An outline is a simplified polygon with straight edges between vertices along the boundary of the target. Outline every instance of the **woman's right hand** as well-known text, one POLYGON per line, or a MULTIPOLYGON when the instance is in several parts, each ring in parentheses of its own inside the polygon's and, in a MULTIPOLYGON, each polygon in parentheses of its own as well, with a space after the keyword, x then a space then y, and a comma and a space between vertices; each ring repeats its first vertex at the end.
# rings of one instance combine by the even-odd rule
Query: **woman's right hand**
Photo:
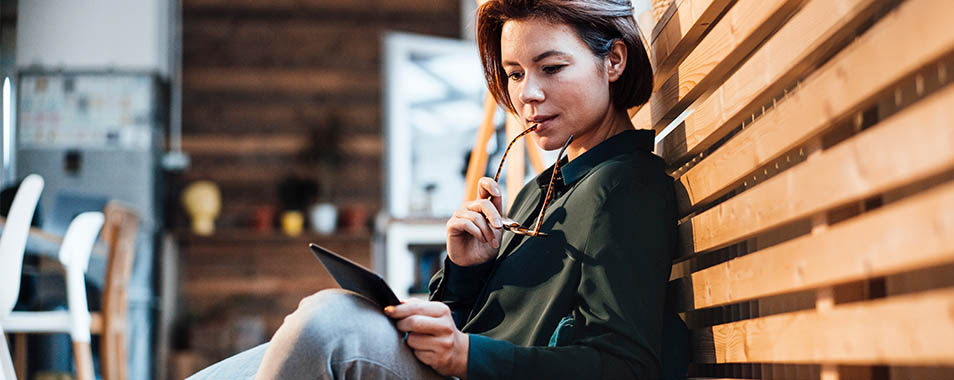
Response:
POLYGON ((477 200, 466 202, 461 208, 457 210, 446 224, 447 236, 447 248, 448 256, 453 263, 462 266, 470 266, 480 264, 493 259, 497 256, 502 234, 502 225, 513 222, 501 216, 501 191, 497 183, 491 178, 483 177, 478 182, 477 200))

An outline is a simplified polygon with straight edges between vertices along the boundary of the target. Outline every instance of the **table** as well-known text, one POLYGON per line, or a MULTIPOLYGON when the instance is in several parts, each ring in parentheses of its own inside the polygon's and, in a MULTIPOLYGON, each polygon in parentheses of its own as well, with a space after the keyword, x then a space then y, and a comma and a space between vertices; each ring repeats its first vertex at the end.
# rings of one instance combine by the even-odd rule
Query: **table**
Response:
MULTIPOLYGON (((31 227, 28 236, 25 255, 33 255, 58 261, 59 248, 62 243, 63 237, 57 234, 35 227, 31 227)), ((108 247, 105 243, 100 240, 94 245, 93 251, 90 256, 88 268, 86 274, 87 281, 102 289, 105 281, 108 247)), ((0 234, 5 224, 5 218, 0 217, 0 234)))

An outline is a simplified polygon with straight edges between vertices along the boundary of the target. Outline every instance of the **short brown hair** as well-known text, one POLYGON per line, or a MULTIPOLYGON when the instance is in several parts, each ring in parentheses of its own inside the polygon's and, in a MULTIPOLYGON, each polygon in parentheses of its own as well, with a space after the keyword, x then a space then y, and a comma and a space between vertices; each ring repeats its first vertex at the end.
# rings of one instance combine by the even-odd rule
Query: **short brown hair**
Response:
POLYGON ((510 20, 521 20, 539 18, 552 23, 566 24, 572 27, 594 55, 600 58, 606 57, 615 41, 620 40, 627 46, 627 64, 619 79, 610 85, 611 100, 617 109, 625 110, 646 103, 652 93, 653 73, 649 58, 633 17, 633 8, 627 0, 488 0, 478 8, 476 18, 478 47, 485 77, 490 91, 498 103, 504 105, 512 112, 516 113, 507 88, 508 78, 501 64, 501 33, 504 23, 510 20))

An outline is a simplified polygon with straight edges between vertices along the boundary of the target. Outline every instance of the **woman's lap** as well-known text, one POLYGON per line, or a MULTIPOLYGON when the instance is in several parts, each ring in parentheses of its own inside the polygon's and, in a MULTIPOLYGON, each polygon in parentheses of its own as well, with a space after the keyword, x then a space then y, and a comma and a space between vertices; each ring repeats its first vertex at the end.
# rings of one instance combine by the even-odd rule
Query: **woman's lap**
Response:
POLYGON ((325 290, 303 299, 296 311, 287 317, 270 342, 238 354, 201 371, 189 378, 194 380, 207 379, 331 379, 443 379, 438 374, 415 358, 412 351, 403 341, 403 335, 395 329, 393 323, 370 301, 353 293, 341 290, 325 290))

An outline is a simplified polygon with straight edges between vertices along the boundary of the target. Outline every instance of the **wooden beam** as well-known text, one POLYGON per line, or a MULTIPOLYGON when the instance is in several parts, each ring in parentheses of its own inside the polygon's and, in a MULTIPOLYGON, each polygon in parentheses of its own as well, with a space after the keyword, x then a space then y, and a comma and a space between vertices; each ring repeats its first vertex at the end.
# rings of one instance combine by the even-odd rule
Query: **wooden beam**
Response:
POLYGON ((679 311, 720 306, 770 296, 888 275, 921 268, 954 263, 954 213, 954 182, 870 212, 830 227, 827 231, 794 239, 691 274, 692 294, 687 295, 691 304, 679 311))
POLYGON ((879 364, 906 365, 954 365, 954 317, 951 312, 954 307, 954 289, 946 288, 871 301, 837 305, 830 311, 822 313, 812 310, 789 313, 713 326, 710 335, 708 329, 695 332, 692 344, 694 363, 784 363, 875 365, 879 364))
POLYGON ((780 26, 785 20, 801 6, 804 0, 763 0, 737 2, 727 11, 683 61, 670 72, 658 70, 653 94, 650 100, 653 124, 666 124, 684 110, 689 103, 714 86, 741 61, 750 54, 753 49, 780 26))
POLYGON ((250 92, 271 92, 297 94, 330 93, 362 93, 376 96, 380 87, 379 82, 380 72, 356 72, 345 69, 330 70, 326 69, 268 69, 246 68, 191 68, 183 71, 183 87, 187 91, 250 92))
MULTIPOLYGON (((759 168, 777 159, 784 153, 831 127, 832 121, 846 117, 864 107, 875 96, 914 71, 954 49, 954 33, 948 32, 947 21, 937 17, 925 18, 909 9, 902 9, 903 13, 885 20, 854 43, 851 47, 807 78, 797 92, 784 99, 772 110, 767 112, 679 178, 677 186, 685 190, 678 201, 681 216, 687 214, 694 205, 711 201, 739 184, 759 168), (918 44, 900 43, 912 39, 918 39, 918 44), (896 46, 886 52, 885 45, 896 46)), ((831 39, 844 24, 864 19, 864 15, 883 2, 872 0, 839 0, 834 12, 826 6, 837 2, 825 0, 809 3, 790 23, 791 29, 783 29, 761 49, 767 54, 758 53, 687 119, 686 128, 703 125, 689 140, 698 141, 690 150, 707 145, 701 142, 713 139, 702 134, 723 135, 718 131, 735 125, 724 122, 738 117, 716 115, 716 106, 728 115, 735 115, 753 103, 764 86, 769 86, 792 71, 779 62, 802 61, 806 59, 789 59, 797 54, 814 55, 820 42, 831 39), (808 43, 812 33, 820 34, 814 43, 808 43)), ((667 159, 677 161, 682 157, 667 147, 667 159)), ((674 135, 668 143, 677 143, 679 137, 674 135)))
POLYGON ((477 191, 477 182, 483 176, 486 171, 488 158, 487 147, 488 142, 495 132, 494 116, 498 106, 492 95, 488 93, 485 98, 483 107, 484 113, 481 123, 476 134, 476 140, 469 160, 465 178, 465 191, 464 202, 476 199, 477 191))
MULTIPOLYGON (((184 137, 182 144, 183 150, 191 154, 212 155, 282 154, 299 153, 311 148, 315 143, 299 134, 290 133, 272 134, 256 135, 242 134, 238 135, 218 134, 189 135, 184 137)), ((381 135, 349 135, 342 139, 340 148, 343 153, 350 156, 370 156, 381 157, 383 146, 381 135)))
MULTIPOLYGON (((798 42, 818 33, 817 24, 833 15, 849 18, 852 12, 838 11, 842 9, 855 9, 839 7, 828 8, 829 1, 821 1, 824 9, 818 10, 816 3, 808 4, 812 11, 808 13, 808 8, 800 12, 761 49, 709 97, 693 106, 693 113, 668 136, 661 149, 668 162, 677 163, 704 150, 727 134, 755 111, 752 107, 760 107, 764 103, 771 103, 774 94, 764 90, 767 85, 787 86, 797 77, 808 71, 818 60, 824 58, 822 45, 804 45, 798 42), (796 50, 804 58, 782 61, 793 63, 785 64, 778 62, 777 57, 786 57, 796 50)), ((848 72, 869 66, 878 67, 879 60, 888 60, 893 64, 902 64, 907 57, 897 50, 911 51, 908 41, 926 39, 951 35, 947 18, 940 16, 951 11, 950 3, 931 1, 908 1, 878 23, 841 55, 855 55, 854 50, 870 51, 872 45, 882 49, 887 46, 897 47, 877 54, 867 53, 873 60, 853 60, 848 72)), ((840 40, 844 35, 845 28, 829 29, 825 32, 840 40)), ((845 5, 862 4, 856 1, 838 2, 845 5)), ((880 7, 886 3, 878 1, 880 7)))
MULTIPOLYGON (((528 136, 514 143, 508 155, 509 159, 506 164, 507 176, 506 174, 505 184, 501 184, 506 192, 506 201, 504 205, 503 215, 506 215, 512 204, 515 197, 523 186, 526 168, 525 149, 528 136)), ((521 122, 515 118, 512 114, 508 113, 505 124, 507 141, 511 140, 522 132, 524 129, 521 122)), ((505 180, 501 178, 502 183, 505 180)))
POLYGON ((907 108, 894 116, 819 154, 817 159, 806 161, 696 216, 679 226, 684 254, 703 252, 736 242, 766 230, 831 208, 939 174, 954 167, 954 129, 949 125, 954 118, 954 86, 949 86, 931 96, 907 108))
POLYGON ((652 61, 658 77, 668 77, 674 72, 675 68, 696 45, 710 26, 725 10, 733 2, 730 0, 681 0, 674 6, 670 7, 653 29, 651 45, 652 61))

